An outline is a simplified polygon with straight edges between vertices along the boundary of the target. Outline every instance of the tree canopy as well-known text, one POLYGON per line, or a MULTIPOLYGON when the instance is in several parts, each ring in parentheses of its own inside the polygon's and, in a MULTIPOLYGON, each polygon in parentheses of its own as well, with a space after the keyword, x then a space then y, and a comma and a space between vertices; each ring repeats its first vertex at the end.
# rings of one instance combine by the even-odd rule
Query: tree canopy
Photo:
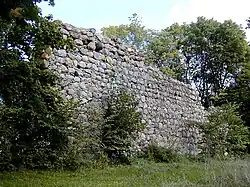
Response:
POLYGON ((135 13, 130 17, 129 18, 130 24, 124 24, 117 26, 113 26, 105 27, 101 29, 103 34, 108 37, 115 37, 121 39, 121 41, 122 41, 127 44, 136 46, 138 50, 139 49, 145 49, 147 46, 149 42, 155 36, 156 32, 155 30, 150 29, 146 29, 145 26, 142 25, 142 19, 138 16, 139 15, 135 13))
POLYGON ((166 67, 172 71, 173 76, 186 83, 194 85, 199 92, 203 106, 209 106, 211 97, 218 95, 222 89, 226 88, 234 81, 238 71, 242 64, 246 62, 248 50, 249 48, 245 39, 246 39, 245 33, 240 26, 230 20, 227 20, 221 23, 213 19, 207 19, 203 17, 199 17, 196 22, 181 25, 175 24, 163 30, 158 37, 153 39, 149 46, 149 59, 154 63, 159 64, 164 67, 166 67))

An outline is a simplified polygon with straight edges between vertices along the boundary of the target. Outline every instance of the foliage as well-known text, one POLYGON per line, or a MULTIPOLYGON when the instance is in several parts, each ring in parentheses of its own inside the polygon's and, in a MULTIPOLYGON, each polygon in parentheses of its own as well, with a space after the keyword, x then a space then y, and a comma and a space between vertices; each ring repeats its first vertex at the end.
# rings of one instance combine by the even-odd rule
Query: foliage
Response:
POLYGON ((242 116, 242 118, 244 121, 246 126, 250 127, 250 112, 249 114, 250 109, 249 106, 250 102, 250 89, 249 85, 250 75, 250 60, 243 65, 241 69, 238 73, 234 83, 230 85, 227 89, 223 90, 223 91, 219 96, 215 98, 215 104, 219 105, 219 104, 227 102, 237 103, 238 107, 239 106, 238 110, 242 116))
POLYGON ((80 114, 78 118, 81 122, 81 113, 87 122, 81 123, 73 130, 70 139, 71 139, 67 151, 64 152, 64 156, 61 160, 61 164, 60 165, 67 169, 73 170, 92 167, 97 168, 104 167, 110 164, 118 163, 127 164, 131 161, 129 159, 132 144, 137 135, 137 132, 143 128, 143 124, 141 122, 141 118, 140 113, 136 111, 136 102, 132 96, 124 91, 119 93, 113 94, 103 100, 103 103, 96 102, 92 102, 84 105, 84 111, 79 112, 80 114))
POLYGON ((61 161, 65 169, 72 170, 78 170, 83 168, 96 167, 105 167, 108 163, 108 159, 103 150, 103 145, 101 141, 101 127, 104 121, 103 116, 103 109, 99 103, 88 103, 80 106, 81 110, 77 119, 80 121, 77 127, 72 130, 73 133, 71 135, 69 145, 67 150, 64 155, 64 157, 61 161))
MULTIPOLYGON (((247 61, 238 73, 234 83, 230 85, 227 89, 223 90, 219 96, 215 98, 215 101, 214 101, 216 105, 220 105, 222 103, 226 103, 228 102, 235 103, 239 106, 236 110, 240 113, 245 126, 250 127, 250 89, 249 85, 250 75, 250 61, 247 61)), ((250 145, 248 145, 248 153, 250 150, 250 145)))
POLYGON ((219 94, 221 90, 229 86, 229 83, 233 82, 237 73, 242 65, 246 61, 249 48, 245 39, 246 38, 245 33, 242 28, 230 20, 227 20, 221 23, 213 19, 207 19, 203 17, 198 17, 197 22, 193 22, 189 24, 185 24, 181 25, 175 24, 162 31, 159 36, 154 38, 149 46, 149 60, 154 63, 169 67, 174 73, 174 77, 186 83, 195 85, 200 95, 202 104, 206 107, 211 106, 210 98, 219 94))
POLYGON ((237 106, 229 103, 215 108, 211 109, 210 113, 208 117, 208 122, 204 123, 196 123, 196 126, 200 128, 203 134, 202 139, 200 143, 200 147, 202 151, 201 154, 208 155, 212 157, 223 157, 225 153, 227 153, 232 156, 240 155, 246 151, 246 147, 249 143, 249 132, 248 128, 244 126, 244 123, 240 117, 237 111, 237 106))
POLYGON ((131 45, 135 45, 137 48, 138 49, 145 49, 148 43, 156 33, 156 31, 148 29, 145 29, 145 26, 142 26, 142 21, 140 17, 135 13, 130 17, 129 18, 130 24, 124 25, 124 24, 117 26, 113 26, 105 27, 101 29, 103 34, 108 37, 113 38, 113 37, 121 39, 121 41, 127 44, 131 45))
MULTIPOLYGON (((68 137, 71 133, 67 126, 75 127, 74 114, 77 103, 70 101, 65 101, 60 92, 60 86, 57 76, 47 70, 43 60, 39 59, 41 53, 49 47, 54 48, 60 48, 66 46, 71 47, 72 42, 68 40, 64 40, 57 25, 53 23, 51 17, 43 17, 40 11, 36 5, 38 1, 32 0, 13 1, 1 1, 0 28, 0 102, 0 170, 31 168, 48 168, 55 167, 59 159, 67 148, 68 142, 68 137)), ((50 4, 55 3, 51 0, 50 4)))
POLYGON ((73 117, 70 111, 74 110, 75 103, 65 102, 59 93, 58 90, 52 87, 56 85, 56 77, 47 71, 36 68, 37 64, 18 61, 10 62, 2 63, 2 68, 3 72, 1 79, 1 95, 2 101, 0 115, 1 119, 0 123, 1 127, 0 135, 1 139, 1 158, 7 158, 8 162, 7 163, 1 160, 1 169, 11 166, 15 168, 24 167, 44 167, 49 164, 46 163, 52 161, 57 151, 61 151, 64 147, 67 141, 66 140, 67 130, 66 128, 71 117, 73 117), (44 157, 40 155, 45 154, 44 157))
MULTIPOLYGON (((250 76, 250 63, 249 59, 250 55, 250 49, 248 48, 245 61, 242 61, 242 62, 239 69, 238 70, 233 82, 225 89, 221 91, 221 92, 218 96, 214 98, 214 104, 216 105, 220 105, 228 102, 235 103, 239 106, 237 110, 241 115, 241 117, 244 122, 245 126, 250 127, 250 112, 249 114, 250 108, 249 109, 250 103, 250 96, 249 98, 250 92, 250 88, 249 84, 250 76)), ((247 30, 248 28, 249 30, 249 23, 250 23, 249 19, 247 20, 248 24, 247 30)), ((248 145, 248 153, 250 150, 250 145, 248 145)))
MULTIPOLYGON (((7 22, 4 20, 0 19, 1 27, 1 36, 0 45, 1 49, 0 58, 3 60, 7 59, 3 56, 8 54, 6 53, 16 54, 16 58, 13 60, 37 61, 43 51, 47 50, 49 48, 58 48, 66 46, 68 48, 72 48, 73 44, 71 40, 64 40, 62 33, 59 32, 59 28, 57 24, 52 21, 52 16, 46 17, 39 17, 36 23, 35 22, 20 24, 16 22, 7 22)), ((43 62, 40 62, 41 66, 43 62)))
POLYGON ((103 145, 104 153, 107 154, 109 159, 113 162, 119 162, 124 163, 128 162, 128 158, 131 146, 133 142, 137 136, 137 133, 145 126, 142 122, 141 114, 136 110, 137 103, 133 96, 123 91, 122 91, 117 95, 113 95, 107 100, 107 104, 106 108, 104 112, 104 122, 101 128, 101 141, 103 145))
POLYGON ((54 0, 2 0, 0 3, 0 17, 2 17, 4 19, 9 21, 14 18, 18 18, 18 21, 24 23, 25 20, 21 18, 25 18, 29 20, 35 20, 39 18, 38 12, 36 6, 36 4, 41 2, 43 1, 48 2, 49 5, 54 6, 54 0))
POLYGON ((164 29, 157 37, 153 38, 151 42, 150 42, 147 50, 148 52, 147 62, 157 65, 163 73, 168 75, 179 80, 182 80, 182 77, 184 73, 184 65, 181 60, 182 59, 182 55, 179 51, 179 42, 183 39, 184 35, 184 26, 181 26, 177 24, 173 24, 168 28, 164 29))
POLYGON ((168 148, 159 146, 156 144, 150 144, 147 149, 146 154, 147 158, 154 161, 155 162, 165 162, 167 163, 174 162, 178 161, 179 156, 177 154, 174 150, 174 149, 170 147, 168 148))

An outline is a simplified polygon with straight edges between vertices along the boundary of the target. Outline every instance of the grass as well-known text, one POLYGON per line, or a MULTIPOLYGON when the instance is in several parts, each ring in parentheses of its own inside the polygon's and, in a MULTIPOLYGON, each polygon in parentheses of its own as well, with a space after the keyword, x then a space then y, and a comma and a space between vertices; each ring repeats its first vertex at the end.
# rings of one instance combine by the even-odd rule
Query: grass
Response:
POLYGON ((70 172, 34 171, 11 172, 0 174, 0 187, 66 187, 112 187, 110 186, 119 187, 174 187, 187 187, 191 186, 198 187, 250 187, 250 160, 218 161, 213 160, 204 162, 184 161, 176 163, 155 163, 142 160, 137 160, 136 162, 129 166, 108 167, 104 169, 88 169, 76 172, 70 172))

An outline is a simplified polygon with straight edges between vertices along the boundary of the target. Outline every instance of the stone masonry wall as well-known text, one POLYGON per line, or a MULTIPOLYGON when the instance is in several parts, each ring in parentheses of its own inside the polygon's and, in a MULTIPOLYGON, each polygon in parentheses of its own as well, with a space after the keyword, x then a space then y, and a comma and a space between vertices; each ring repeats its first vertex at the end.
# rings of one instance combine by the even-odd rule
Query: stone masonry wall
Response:
POLYGON ((65 37, 72 37, 76 44, 76 50, 73 52, 68 52, 64 49, 54 50, 49 62, 49 69, 58 73, 64 86, 63 94, 69 99, 73 97, 82 99, 83 103, 90 101, 100 101, 103 96, 108 94, 111 89, 116 88, 124 88, 135 94, 139 102, 139 106, 138 110, 142 112, 143 118, 147 125, 146 129, 140 134, 135 145, 135 150, 140 150, 153 141, 163 146, 174 146, 180 149, 181 152, 194 154, 196 150, 196 145, 199 135, 197 131, 186 126, 187 121, 196 121, 200 122, 205 120, 204 116, 205 112, 199 101, 198 93, 190 87, 163 74, 157 68, 144 63, 144 54, 139 52, 134 48, 130 46, 126 46, 116 39, 110 39, 105 37, 98 33, 93 29, 87 29, 77 28, 69 24, 61 24, 61 31, 65 37))

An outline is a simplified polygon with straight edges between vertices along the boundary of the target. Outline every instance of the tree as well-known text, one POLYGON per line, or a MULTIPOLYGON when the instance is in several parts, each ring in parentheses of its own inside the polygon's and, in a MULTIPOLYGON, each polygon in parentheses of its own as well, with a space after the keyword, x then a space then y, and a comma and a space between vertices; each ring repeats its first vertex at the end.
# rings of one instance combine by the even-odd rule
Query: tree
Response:
POLYGON ((184 38, 184 28, 186 27, 177 24, 173 24, 173 25, 165 29, 156 37, 149 43, 147 50, 148 53, 147 62, 157 65, 159 68, 163 73, 168 75, 181 81, 184 73, 184 64, 182 61, 183 56, 182 55, 179 50, 179 44, 184 38))
POLYGON ((249 62, 250 54, 250 49, 248 55, 249 57, 246 62, 242 66, 239 71, 233 83, 227 88, 217 97, 215 98, 216 104, 216 105, 220 105, 229 102, 237 104, 239 107, 238 111, 239 111, 246 126, 250 127, 250 84, 249 86, 250 78, 250 60, 249 62))
MULTIPOLYGON (((67 147, 67 137, 70 132, 67 130, 68 124, 75 125, 72 120, 75 103, 67 102, 59 93, 59 87, 58 77, 51 72, 47 70, 43 60, 40 59, 41 53, 49 47, 54 48, 59 48, 65 46, 71 47, 72 42, 68 40, 64 40, 57 25, 53 23, 51 17, 43 17, 40 9, 35 5, 42 0, 5 0, 0 3, 1 10, 0 17, 0 94, 1 101, 0 106, 0 170, 27 168, 46 168, 55 167, 58 162, 59 156, 63 154, 63 150, 67 147)), ((54 5, 53 0, 49 0, 49 4, 54 5)))
MULTIPOLYGON (((250 127, 250 97, 250 47, 248 47, 247 54, 245 60, 246 61, 243 61, 238 69, 237 74, 236 72, 235 77, 229 86, 225 89, 216 97, 214 97, 214 103, 216 106, 220 106, 227 103, 232 103, 238 105, 237 112, 240 114, 245 126, 250 127)), ((247 30, 250 27, 249 20, 247 20, 248 24, 247 30)), ((250 151, 250 145, 248 145, 248 154, 250 151)))
POLYGON ((221 23, 213 19, 207 19, 203 17, 198 17, 197 22, 193 22, 189 24, 184 24, 180 26, 174 25, 162 31, 159 38, 155 38, 152 42, 153 47, 149 47, 151 49, 151 56, 156 57, 156 60, 160 59, 160 61, 165 62, 172 55, 173 57, 172 62, 177 62, 177 66, 182 60, 184 63, 185 71, 181 71, 178 69, 172 68, 171 62, 167 62, 167 66, 177 74, 181 74, 180 80, 182 80, 186 83, 194 85, 199 92, 202 104, 206 107, 211 105, 210 101, 211 97, 219 94, 221 90, 229 86, 229 85, 235 78, 240 67, 245 61, 248 47, 245 34, 242 28, 230 20, 227 20, 221 23), (173 43, 173 48, 169 48, 169 43, 173 43), (158 42, 161 45, 154 45, 158 42))
POLYGON ((108 37, 113 38, 113 37, 121 39, 121 41, 125 43, 130 45, 134 45, 139 49, 145 49, 147 45, 151 39, 156 33, 156 31, 148 29, 145 29, 145 26, 142 26, 142 19, 135 13, 130 17, 129 18, 130 24, 125 25, 113 26, 105 27, 101 29, 103 34, 108 37))

